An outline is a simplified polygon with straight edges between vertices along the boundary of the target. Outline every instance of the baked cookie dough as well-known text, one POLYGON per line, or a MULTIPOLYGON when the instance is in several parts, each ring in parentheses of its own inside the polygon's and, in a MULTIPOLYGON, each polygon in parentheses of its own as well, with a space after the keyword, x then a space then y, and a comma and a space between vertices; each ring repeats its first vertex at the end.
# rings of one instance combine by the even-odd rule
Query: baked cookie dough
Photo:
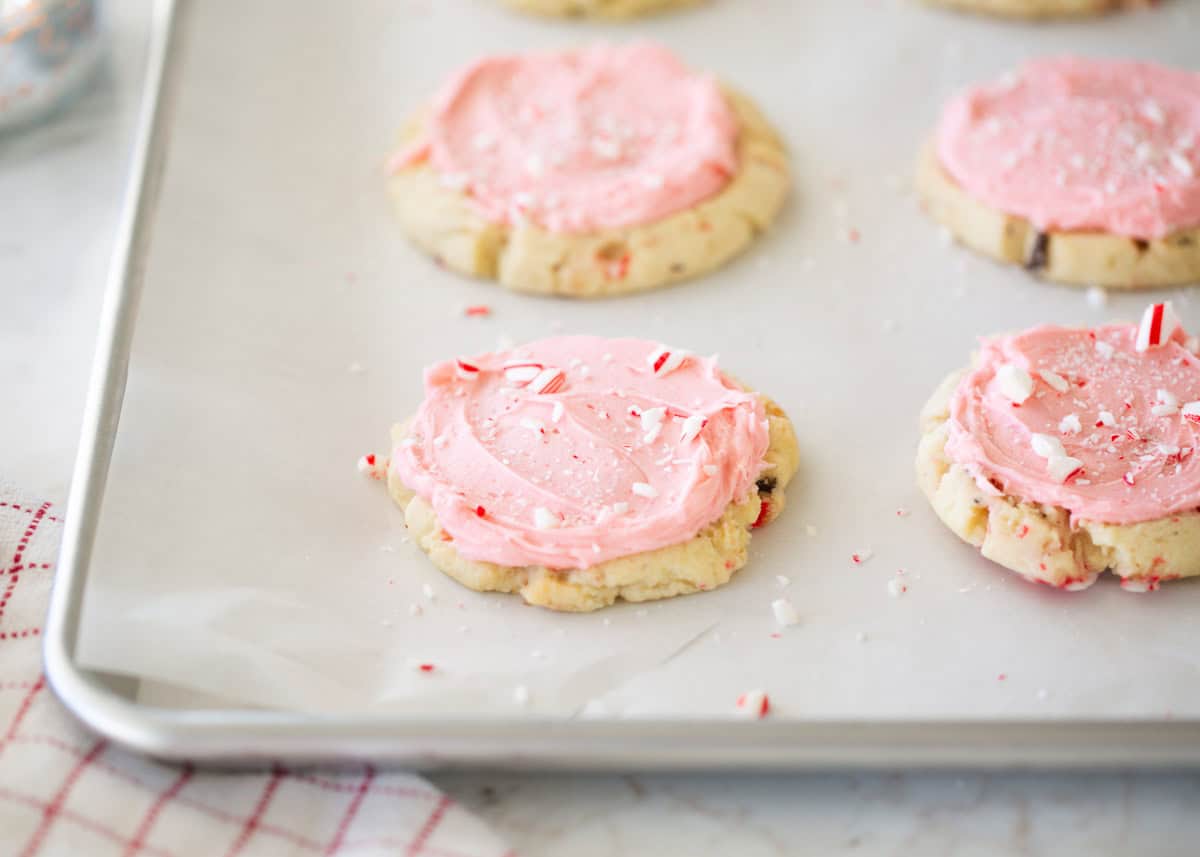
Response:
POLYGON ((916 184, 926 211, 964 245, 1000 261, 1022 265, 1039 277, 1062 283, 1113 288, 1160 287, 1200 282, 1200 74, 1144 63, 1058 58, 1030 62, 1008 79, 969 90, 952 100, 944 111, 935 139, 922 150, 916 184))
POLYGON ((572 52, 483 59, 457 74, 423 114, 411 122, 390 165, 389 189, 402 227, 414 243, 447 268, 468 275, 499 280, 501 285, 523 292, 581 297, 613 296, 684 280, 713 270, 740 253, 776 218, 790 187, 788 159, 779 138, 749 100, 688 69, 662 47, 647 42, 617 47, 603 44, 572 52))
POLYGON ((401 507, 414 540, 441 571, 473 590, 519 593, 528 603, 562 611, 592 611, 621 600, 644 601, 709 590, 724 584, 746 563, 751 531, 777 518, 786 503, 785 488, 798 467, 798 449, 790 421, 774 403, 735 384, 717 368, 715 361, 633 338, 561 337, 532 343, 517 350, 436 364, 425 372, 426 396, 414 419, 393 429, 393 452, 385 470, 390 494, 401 507))
POLYGON ((1089 16, 1097 15, 1123 9, 1144 8, 1155 5, 1154 0, 925 0, 926 4, 966 11, 990 14, 999 16, 1034 19, 1089 16))
POLYGON ((1123 588, 1141 592, 1157 589, 1162 581, 1200 575, 1200 368, 1195 340, 1185 338, 1167 304, 1151 306, 1141 325, 1111 325, 1089 330, 1042 326, 985 341, 970 369, 956 372, 944 381, 920 414, 921 438, 916 465, 918 482, 940 519, 961 539, 980 548, 985 557, 1031 580, 1070 590, 1088 588, 1105 570, 1119 577, 1123 588))
POLYGON ((616 19, 626 19, 696 5, 703 0, 503 0, 510 6, 519 10, 543 15, 565 17, 583 16, 616 19))

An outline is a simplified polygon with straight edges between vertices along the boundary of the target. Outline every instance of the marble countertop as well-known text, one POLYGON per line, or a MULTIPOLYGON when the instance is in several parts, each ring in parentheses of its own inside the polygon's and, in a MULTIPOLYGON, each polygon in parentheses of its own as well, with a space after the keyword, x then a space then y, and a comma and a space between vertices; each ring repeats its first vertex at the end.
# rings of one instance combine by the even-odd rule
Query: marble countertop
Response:
MULTIPOLYGON (((431 778, 494 826, 525 857, 655 854, 669 855, 896 854, 1193 854, 1200 837, 1200 776, 1181 774, 1066 775, 1062 774, 678 775, 619 776, 456 773, 431 778)), ((46 125, 0 139, 0 277, 6 302, 0 317, 0 383, 6 417, 0 421, 0 477, 49 500, 65 501, 78 431, 103 282, 125 170, 142 69, 147 3, 143 0, 120 0, 109 5, 115 50, 103 75, 72 109, 46 125)))

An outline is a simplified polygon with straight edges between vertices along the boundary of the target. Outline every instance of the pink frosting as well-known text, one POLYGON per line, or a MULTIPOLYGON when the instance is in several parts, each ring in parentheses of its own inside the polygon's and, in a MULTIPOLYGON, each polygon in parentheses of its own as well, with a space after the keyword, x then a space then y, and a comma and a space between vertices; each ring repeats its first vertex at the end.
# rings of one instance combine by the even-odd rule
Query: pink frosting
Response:
POLYGON ((440 523, 464 558, 512 566, 543 565, 552 568, 578 568, 686 541, 722 515, 730 502, 746 497, 755 486, 768 444, 768 429, 762 404, 755 395, 741 391, 718 370, 715 359, 688 356, 672 370, 681 352, 667 359, 654 342, 579 336, 545 339, 510 351, 439 363, 425 371, 425 396, 405 440, 393 451, 392 465, 403 483, 432 505, 440 523), (540 380, 525 382, 531 362, 547 370, 540 380), (662 362, 656 374, 652 357, 662 362))
POLYGON ((944 112, 937 137, 938 156, 945 170, 972 195, 996 209, 1027 218, 1042 230, 1097 230, 1142 239, 1159 238, 1179 229, 1200 226, 1200 74, 1148 63, 1063 57, 1030 61, 1014 75, 997 83, 972 88, 951 100, 944 112))
POLYGON ((1140 353, 1135 350, 1136 326, 1112 325, 1090 330, 1041 325, 1020 334, 984 341, 978 366, 961 381, 952 397, 946 454, 974 474, 984 490, 1066 508, 1075 519, 1121 524, 1145 521, 1200 507, 1200 455, 1195 455, 1199 425, 1180 412, 1186 404, 1200 400, 1200 360, 1182 344, 1182 332, 1163 345, 1140 353), (1065 481, 1054 477, 1048 459, 1035 450, 1035 433, 1060 440, 1065 454, 1080 461, 1083 470, 1065 481), (1016 406, 997 372, 1007 363, 1025 370, 1034 381, 1032 395, 1016 406))
POLYGON ((690 207, 722 190, 737 167, 737 122, 714 79, 692 73, 667 49, 648 42, 623 46, 601 45, 570 52, 483 58, 456 74, 438 95, 426 127, 426 138, 395 157, 393 170, 427 158, 445 183, 468 192, 481 215, 494 222, 510 224, 523 217, 555 232, 579 233, 651 222, 690 207))

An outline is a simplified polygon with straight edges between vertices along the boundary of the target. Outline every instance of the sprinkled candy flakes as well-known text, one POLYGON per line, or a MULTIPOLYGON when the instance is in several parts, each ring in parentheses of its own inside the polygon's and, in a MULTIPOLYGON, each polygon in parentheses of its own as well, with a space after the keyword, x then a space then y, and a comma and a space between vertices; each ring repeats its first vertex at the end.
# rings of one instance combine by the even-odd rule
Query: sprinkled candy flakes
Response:
POLYGON ((796 625, 800 622, 800 618, 799 614, 792 603, 783 598, 772 600, 771 605, 772 610, 776 623, 782 627, 788 627, 796 625))
POLYGON ((357 469, 359 473, 364 475, 373 480, 383 480, 386 476, 386 463, 378 460, 376 454, 368 454, 361 457, 357 463, 357 469))
POLYGON ((1150 348, 1161 346, 1172 338, 1176 332, 1182 330, 1182 324, 1173 309, 1172 304, 1168 302, 1152 304, 1145 310, 1137 331, 1135 342, 1135 350, 1142 353, 1150 348))
POLYGON ((649 355, 648 362, 655 377, 662 377, 680 368, 689 356, 689 352, 679 349, 670 349, 666 347, 661 347, 649 355))
POLYGON ((1020 404, 1024 402, 1032 395, 1034 388, 1034 382, 1027 370, 1014 364, 1006 363, 997 368, 995 375, 998 391, 1013 403, 1020 404))
POLYGON ((739 714, 746 717, 757 719, 762 719, 768 716, 770 709, 769 698, 765 691, 756 689, 747 692, 738 697, 736 703, 736 708, 739 714))

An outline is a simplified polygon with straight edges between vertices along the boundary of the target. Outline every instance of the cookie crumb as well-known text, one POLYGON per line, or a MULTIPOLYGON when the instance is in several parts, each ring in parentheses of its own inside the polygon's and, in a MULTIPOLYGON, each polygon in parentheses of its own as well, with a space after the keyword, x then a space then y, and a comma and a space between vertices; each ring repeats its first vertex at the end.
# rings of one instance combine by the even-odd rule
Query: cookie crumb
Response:
POLYGON ((425 598, 431 602, 436 601, 436 594, 429 582, 422 585, 422 592, 425 598))

